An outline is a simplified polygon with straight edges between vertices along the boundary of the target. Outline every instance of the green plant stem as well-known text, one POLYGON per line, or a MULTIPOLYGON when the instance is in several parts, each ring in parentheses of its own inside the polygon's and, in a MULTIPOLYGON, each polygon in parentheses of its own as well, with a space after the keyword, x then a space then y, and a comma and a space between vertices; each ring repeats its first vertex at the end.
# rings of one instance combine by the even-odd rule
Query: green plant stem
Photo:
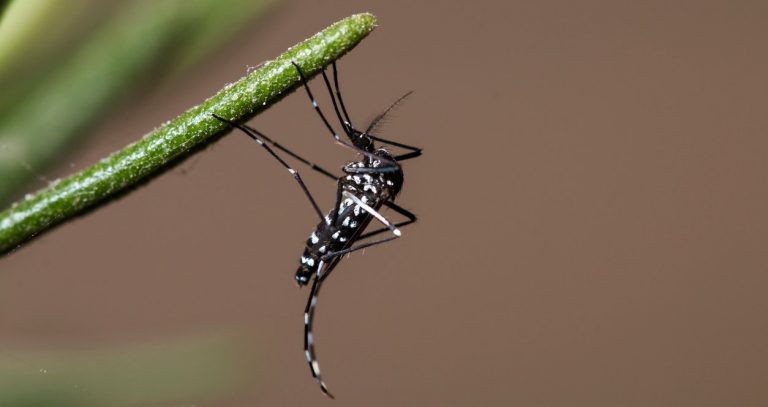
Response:
POLYGON ((0 254, 10 251, 26 241, 50 228, 100 204, 149 178, 200 146, 212 141, 231 128, 212 117, 212 112, 235 121, 247 120, 277 101, 280 97, 300 84, 299 78, 290 61, 295 61, 307 75, 313 75, 355 46, 375 28, 376 18, 369 14, 358 14, 343 19, 301 43, 291 48, 274 60, 268 62, 238 81, 227 86, 214 96, 146 135, 141 139, 84 170, 55 183, 15 204, 0 214, 0 254))

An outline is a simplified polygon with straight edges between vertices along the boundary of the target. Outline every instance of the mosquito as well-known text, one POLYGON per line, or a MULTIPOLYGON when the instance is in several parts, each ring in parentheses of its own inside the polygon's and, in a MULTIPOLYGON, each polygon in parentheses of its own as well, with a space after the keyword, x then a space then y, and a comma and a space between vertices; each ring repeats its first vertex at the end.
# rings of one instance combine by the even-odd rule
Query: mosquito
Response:
POLYGON ((346 108, 340 91, 337 64, 333 63, 333 88, 324 68, 322 76, 333 105, 336 116, 348 140, 344 140, 336 131, 320 108, 299 65, 292 61, 312 106, 335 142, 359 154, 359 159, 345 164, 342 168, 344 175, 338 176, 286 148, 252 127, 234 122, 214 114, 214 117, 242 131, 261 146, 285 168, 297 182, 319 218, 319 222, 307 240, 294 278, 300 287, 311 283, 311 289, 304 313, 304 352, 312 374, 324 394, 334 398, 322 378, 314 347, 313 322, 319 293, 322 285, 346 254, 394 240, 401 236, 400 228, 417 221, 417 216, 393 202, 403 186, 403 172, 400 162, 421 156, 422 152, 420 148, 376 137, 372 134, 392 110, 406 99, 412 92, 406 93, 373 119, 363 132, 354 127, 346 108), (279 156, 274 149, 279 150, 327 177, 337 182, 335 205, 325 216, 298 172, 279 156), (394 224, 380 213, 381 207, 387 207, 406 219, 394 224), (395 155, 383 147, 377 146, 376 142, 403 149, 403 154, 395 155), (364 231, 374 219, 383 226, 371 231, 364 231), (388 232, 389 236, 370 239, 376 236, 388 232))

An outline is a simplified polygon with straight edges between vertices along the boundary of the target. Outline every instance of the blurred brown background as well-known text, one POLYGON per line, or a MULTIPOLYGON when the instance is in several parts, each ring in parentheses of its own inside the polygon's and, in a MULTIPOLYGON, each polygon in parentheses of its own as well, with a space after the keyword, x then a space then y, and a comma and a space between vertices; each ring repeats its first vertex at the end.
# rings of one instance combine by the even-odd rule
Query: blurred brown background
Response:
MULTIPOLYGON (((202 100, 258 64, 346 15, 368 10, 378 16, 380 27, 340 63, 342 86, 351 115, 360 127, 408 89, 416 93, 394 116, 381 136, 424 147, 424 157, 404 164, 407 178, 399 203, 421 217, 398 241, 346 258, 321 295, 316 328, 320 364, 338 405, 757 406, 768 404, 768 325, 767 182, 768 4, 764 2, 632 2, 628 1, 462 2, 416 2, 292 1, 283 3, 186 76, 138 96, 104 120, 86 146, 50 176, 86 166, 202 100)), ((302 314, 307 294, 291 281, 304 240, 315 224, 313 211, 299 189, 279 165, 242 135, 233 134, 132 195, 52 232, 0 261, 0 352, 13 356, 19 348, 82 349, 220 332, 244 332, 257 363, 242 389, 222 401, 186 401, 194 405, 218 406, 330 404, 312 381, 302 353, 302 314)), ((250 124, 332 169, 355 157, 333 145, 303 94, 294 93, 250 124)), ((302 167, 305 179, 325 209, 333 205, 333 184, 302 167)))

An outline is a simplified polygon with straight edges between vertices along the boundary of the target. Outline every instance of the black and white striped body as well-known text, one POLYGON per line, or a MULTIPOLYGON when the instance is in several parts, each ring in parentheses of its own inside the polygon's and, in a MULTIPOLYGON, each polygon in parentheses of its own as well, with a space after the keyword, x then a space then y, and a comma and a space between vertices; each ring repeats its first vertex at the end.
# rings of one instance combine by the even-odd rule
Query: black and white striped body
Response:
MULTIPOLYGON (((342 196, 344 191, 356 196, 360 201, 376 211, 382 208, 385 201, 393 201, 402 186, 403 178, 402 170, 398 167, 395 171, 375 174, 357 173, 353 172, 366 167, 366 160, 348 163, 344 168, 347 175, 339 179, 337 195, 342 197, 337 207, 333 208, 318 225, 306 241, 306 246, 300 260, 300 264, 295 276, 296 282, 301 286, 308 284, 312 276, 317 274, 321 259, 325 256, 349 248, 374 217, 351 198, 342 196)), ((391 159, 386 150, 380 149, 375 154, 391 159)), ((371 167, 376 169, 380 164, 379 160, 371 160, 371 167)), ((326 261, 326 268, 331 265, 326 261)))

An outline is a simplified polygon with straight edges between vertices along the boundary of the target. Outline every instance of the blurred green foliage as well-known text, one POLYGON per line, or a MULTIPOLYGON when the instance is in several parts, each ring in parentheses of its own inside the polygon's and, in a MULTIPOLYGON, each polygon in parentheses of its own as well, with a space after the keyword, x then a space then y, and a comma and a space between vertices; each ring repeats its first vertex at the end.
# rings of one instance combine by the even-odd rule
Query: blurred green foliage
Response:
POLYGON ((168 342, 84 351, 21 351, 4 349, 0 354, 0 406, 25 407, 76 407, 162 405, 185 402, 195 405, 208 401, 225 398, 241 387, 253 385, 257 375, 254 366, 260 366, 253 353, 241 338, 185 339, 168 342))
POLYGON ((262 12, 272 0, 181 0, 110 2, 94 0, 46 0, 24 1, 16 0, 9 5, 0 23, 0 95, 0 206, 6 206, 26 183, 55 163, 102 117, 105 112, 142 83, 157 78, 162 72, 177 71, 192 64, 221 42, 230 38, 246 23, 262 12))

